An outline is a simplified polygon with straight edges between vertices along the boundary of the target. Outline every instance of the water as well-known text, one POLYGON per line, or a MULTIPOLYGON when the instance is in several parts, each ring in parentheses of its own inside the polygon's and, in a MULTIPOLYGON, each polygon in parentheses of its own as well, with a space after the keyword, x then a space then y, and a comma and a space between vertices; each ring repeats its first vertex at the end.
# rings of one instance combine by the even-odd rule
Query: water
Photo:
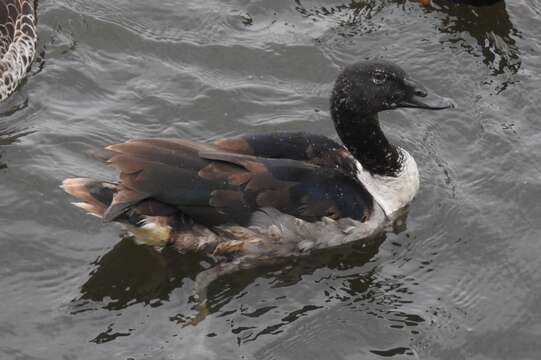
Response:
POLYGON ((536 0, 509 1, 487 8, 458 7, 436 0, 434 8, 423 8, 413 1, 355 1, 259 0, 153 1, 133 0, 43 0, 38 6, 41 56, 26 83, 0 109, 0 359, 12 359, 537 359, 541 350, 541 224, 541 136, 541 39, 541 7, 536 0), (401 64, 408 72, 438 94, 453 98, 459 107, 454 111, 430 112, 407 110, 384 113, 381 119, 390 138, 413 154, 421 169, 422 187, 410 210, 406 225, 370 244, 357 244, 226 276, 210 286, 208 318, 194 326, 189 323, 195 312, 191 299, 194 275, 210 265, 208 259, 135 245, 117 226, 105 225, 69 205, 71 199, 57 187, 63 178, 75 175, 114 179, 114 172, 94 159, 96 150, 108 144, 142 136, 175 136, 202 141, 249 132, 302 129, 335 137, 327 109, 329 91, 340 67, 357 59, 384 58, 401 64))

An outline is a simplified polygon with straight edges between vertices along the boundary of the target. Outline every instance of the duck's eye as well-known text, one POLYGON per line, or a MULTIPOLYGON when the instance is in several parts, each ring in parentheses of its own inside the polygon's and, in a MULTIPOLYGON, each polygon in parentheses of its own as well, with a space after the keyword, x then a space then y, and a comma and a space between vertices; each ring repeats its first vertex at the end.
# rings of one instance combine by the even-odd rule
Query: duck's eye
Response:
POLYGON ((383 72, 379 71, 372 73, 372 80, 375 84, 379 85, 385 82, 387 78, 387 75, 383 72))

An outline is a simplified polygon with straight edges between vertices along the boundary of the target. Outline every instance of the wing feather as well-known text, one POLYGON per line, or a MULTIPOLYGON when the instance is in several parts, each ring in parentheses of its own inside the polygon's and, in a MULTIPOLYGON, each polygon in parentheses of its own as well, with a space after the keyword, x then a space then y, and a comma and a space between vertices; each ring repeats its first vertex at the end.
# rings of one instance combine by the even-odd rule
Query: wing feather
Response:
POLYGON ((125 143, 112 145, 107 148, 111 153, 108 162, 120 172, 120 183, 111 204, 104 216, 105 221, 112 220, 135 207, 143 201, 151 201, 163 204, 167 209, 176 208, 203 224, 210 225, 227 222, 248 223, 253 212, 260 208, 271 207, 312 222, 325 216, 361 218, 371 211, 372 203, 370 195, 362 186, 335 166, 328 167, 306 160, 257 156, 258 152, 249 146, 249 142, 236 138, 228 142, 224 140, 217 145, 198 144, 190 141, 173 139, 143 139, 131 140, 125 143), (245 153, 231 152, 238 148, 245 153))

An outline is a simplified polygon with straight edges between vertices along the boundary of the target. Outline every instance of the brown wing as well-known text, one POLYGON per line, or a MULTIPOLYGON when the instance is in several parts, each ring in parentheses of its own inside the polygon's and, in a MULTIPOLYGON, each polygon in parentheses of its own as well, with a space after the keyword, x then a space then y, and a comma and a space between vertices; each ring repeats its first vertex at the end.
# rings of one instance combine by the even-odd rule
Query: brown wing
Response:
POLYGON ((107 147, 112 153, 109 163, 120 171, 120 184, 111 204, 103 217, 110 222, 144 200, 151 199, 176 208, 201 223, 210 225, 231 222, 243 224, 249 223, 252 213, 259 208, 272 207, 289 214, 312 221, 324 216, 361 218, 371 211, 372 199, 365 189, 349 177, 334 169, 319 166, 295 159, 269 158, 231 152, 219 145, 197 144, 189 141, 173 139, 139 139, 107 147))
POLYGON ((354 174, 356 170, 351 155, 344 146, 325 136, 302 132, 274 132, 276 133, 253 134, 230 138, 223 139, 215 143, 215 146, 222 150, 236 153, 252 155, 265 158, 284 158, 302 161, 321 166, 337 169, 347 174, 354 174))

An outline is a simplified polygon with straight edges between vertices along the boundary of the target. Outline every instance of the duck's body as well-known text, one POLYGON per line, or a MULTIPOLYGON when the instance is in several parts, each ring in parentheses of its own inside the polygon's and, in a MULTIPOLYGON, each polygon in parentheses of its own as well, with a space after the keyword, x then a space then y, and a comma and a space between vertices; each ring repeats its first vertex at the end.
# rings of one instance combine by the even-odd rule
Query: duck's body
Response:
POLYGON ((430 104, 425 91, 407 77, 401 69, 389 63, 359 63, 346 68, 338 77, 331 100, 331 113, 343 145, 323 136, 304 133, 279 133, 251 135, 225 139, 213 144, 201 144, 179 139, 142 139, 109 146, 110 155, 108 162, 120 172, 120 182, 114 183, 78 178, 65 180, 63 186, 65 190, 83 201, 76 205, 105 220, 121 222, 141 241, 157 245, 171 244, 183 251, 198 251, 220 256, 233 256, 254 258, 295 255, 368 237, 380 231, 402 209, 410 203, 419 187, 419 175, 415 161, 406 151, 389 143, 380 128, 376 112, 399 107, 414 107, 436 109, 448 108, 450 104, 439 99, 430 104))
POLYGON ((26 75, 35 56, 37 39, 36 30, 35 4, 34 0, 2 0, 0 3, 0 101, 8 97, 17 87, 21 81, 26 75))
POLYGON ((204 145, 177 139, 140 139, 107 147, 112 152, 109 162, 121 172, 122 184, 95 181, 88 179, 69 179, 64 182, 64 189, 85 202, 75 204, 100 218, 126 223, 130 231, 142 242, 155 245, 172 245, 183 251, 201 251, 216 255, 233 254, 259 256, 280 256, 297 255, 318 248, 334 246, 367 237, 375 233, 388 223, 398 211, 409 203, 417 191, 419 182, 417 167, 412 157, 404 151, 404 165, 397 177, 375 177, 365 170, 344 146, 322 136, 304 133, 273 133, 225 139, 213 144, 204 145), (126 199, 117 205, 112 203, 115 196, 126 199), (377 200, 368 189, 378 191, 377 200), (178 172, 176 164, 182 164, 183 171, 178 172), (183 205, 189 196, 191 205, 183 205), (382 189, 386 190, 383 196, 378 193, 382 189), (364 187, 361 179, 368 183, 364 187))

